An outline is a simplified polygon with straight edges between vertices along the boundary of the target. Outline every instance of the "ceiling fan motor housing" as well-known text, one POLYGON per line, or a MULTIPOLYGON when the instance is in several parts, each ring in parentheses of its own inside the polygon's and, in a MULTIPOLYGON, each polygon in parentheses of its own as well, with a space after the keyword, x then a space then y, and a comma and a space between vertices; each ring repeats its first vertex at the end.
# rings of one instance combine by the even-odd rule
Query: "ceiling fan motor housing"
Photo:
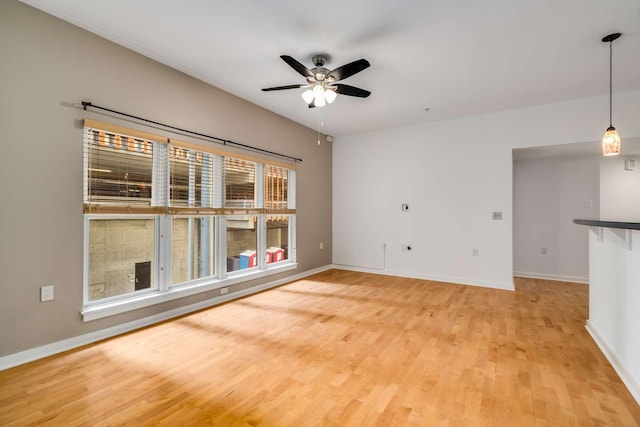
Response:
POLYGON ((331 71, 323 67, 328 61, 328 56, 324 54, 317 54, 312 57, 312 61, 316 68, 311 69, 313 76, 307 77, 307 81, 312 84, 325 81, 326 77, 331 71))
POLYGON ((312 55, 312 60, 313 64, 317 67, 323 67, 329 60, 328 55, 324 54, 317 54, 313 56, 312 55))

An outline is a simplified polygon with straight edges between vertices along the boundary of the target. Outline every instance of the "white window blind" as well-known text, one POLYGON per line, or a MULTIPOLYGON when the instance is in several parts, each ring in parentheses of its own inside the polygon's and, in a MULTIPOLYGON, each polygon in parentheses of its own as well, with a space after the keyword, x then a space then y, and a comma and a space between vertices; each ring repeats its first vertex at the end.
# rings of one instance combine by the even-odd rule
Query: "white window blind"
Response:
MULTIPOLYGON (((219 181, 215 179, 214 164, 215 154, 171 144, 169 148, 170 204, 173 213, 186 213, 193 212, 193 209, 182 209, 185 208, 215 208, 214 195, 219 181)), ((201 213, 205 213, 207 209, 197 209, 201 213)))
POLYGON ((167 207, 169 195, 168 186, 168 144, 160 143, 154 144, 153 167, 152 179, 153 181, 152 190, 151 194, 152 198, 151 202, 152 206, 161 207, 167 207))
POLYGON ((288 195, 289 191, 288 186, 288 169, 278 166, 267 164, 269 165, 265 165, 265 208, 268 211, 276 212, 288 209, 288 195))
POLYGON ((249 209, 256 208, 256 163, 251 161, 226 156, 224 160, 224 171, 225 199, 224 208, 249 209))
POLYGON ((295 214, 295 171, 293 167, 259 160, 243 155, 234 155, 191 143, 169 140, 161 136, 86 119, 84 133, 84 159, 85 163, 84 192, 85 213, 146 213, 186 215, 249 214, 271 213, 278 214, 295 214))
POLYGON ((113 130, 88 126, 84 127, 84 160, 85 164, 84 195, 85 211, 90 212, 118 213, 123 211, 130 212, 145 212, 154 211, 152 200, 153 185, 163 185, 154 179, 154 153, 160 143, 140 136, 118 132, 119 128, 113 130))
POLYGON ((296 171, 289 168, 288 173, 288 205, 287 207, 295 213, 296 205, 296 171))

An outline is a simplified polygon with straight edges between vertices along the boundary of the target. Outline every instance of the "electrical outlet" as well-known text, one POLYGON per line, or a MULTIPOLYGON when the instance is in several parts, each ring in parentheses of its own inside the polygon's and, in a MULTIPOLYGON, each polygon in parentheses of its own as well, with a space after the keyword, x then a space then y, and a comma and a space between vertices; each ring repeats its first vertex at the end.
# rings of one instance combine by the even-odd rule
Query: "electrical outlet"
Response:
POLYGON ((401 206, 401 210, 404 212, 408 211, 409 209, 409 205, 407 204, 402 204, 401 206))
POLYGON ((474 248, 472 252, 472 255, 475 256, 479 256, 479 250, 478 248, 474 248))
POLYGON ((321 243, 320 241, 319 245, 319 249, 321 249, 322 250, 324 246, 322 241, 321 243))
POLYGON ((409 244, 404 244, 401 246, 401 250, 404 251, 409 251, 413 250, 413 246, 409 244))
POLYGON ((494 211, 492 214, 492 219, 495 220, 502 220, 502 212, 500 211, 494 211))
POLYGON ((54 299, 54 286, 52 285, 45 285, 40 288, 40 300, 41 302, 50 301, 54 299))
POLYGON ((220 295, 222 295, 227 294, 229 290, 228 291, 228 287, 223 287, 225 288, 220 288, 220 295))

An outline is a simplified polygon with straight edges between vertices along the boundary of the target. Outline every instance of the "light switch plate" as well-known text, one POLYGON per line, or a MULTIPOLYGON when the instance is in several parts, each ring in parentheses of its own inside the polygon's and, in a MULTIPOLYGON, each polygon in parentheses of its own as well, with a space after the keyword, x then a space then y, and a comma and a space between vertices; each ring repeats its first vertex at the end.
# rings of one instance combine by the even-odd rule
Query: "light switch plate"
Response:
POLYGON ((54 299, 54 286, 52 285, 45 285, 40 288, 40 294, 41 302, 50 301, 54 299))

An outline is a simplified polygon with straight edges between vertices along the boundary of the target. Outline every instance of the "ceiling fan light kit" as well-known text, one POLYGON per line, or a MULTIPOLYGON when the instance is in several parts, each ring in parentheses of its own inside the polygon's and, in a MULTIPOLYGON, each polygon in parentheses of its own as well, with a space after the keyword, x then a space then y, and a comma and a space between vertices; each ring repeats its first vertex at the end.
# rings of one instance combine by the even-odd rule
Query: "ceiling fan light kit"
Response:
POLYGON ((609 156, 618 155, 620 152, 620 147, 621 143, 619 134, 612 124, 612 43, 620 37, 622 33, 613 33, 606 36, 602 39, 602 42, 609 43, 610 53, 609 69, 610 73, 609 77, 609 113, 610 123, 602 139, 602 151, 604 156, 609 156))
POLYGON ((261 91, 270 91, 303 88, 307 89, 301 95, 304 101, 308 104, 309 108, 320 107, 330 104, 337 98, 337 94, 365 98, 369 96, 371 92, 363 89, 343 84, 335 83, 349 77, 371 66, 368 61, 364 59, 357 60, 332 70, 323 67, 328 60, 328 56, 323 54, 318 54, 311 57, 315 68, 309 69, 292 57, 287 55, 281 55, 281 59, 287 63, 293 69, 306 78, 307 84, 290 85, 266 88, 261 91))
POLYGON ((303 100, 308 104, 311 104, 313 101, 315 96, 314 92, 310 89, 307 89, 307 90, 303 92, 301 96, 302 96, 303 100))
POLYGON ((337 96, 336 92, 330 88, 324 87, 321 85, 316 83, 313 87, 313 90, 309 89, 302 93, 302 97, 305 102, 310 105, 317 107, 322 107, 333 102, 337 96))
POLYGON ((337 95, 335 91, 331 90, 325 90, 323 95, 327 103, 332 103, 337 97, 337 95))

